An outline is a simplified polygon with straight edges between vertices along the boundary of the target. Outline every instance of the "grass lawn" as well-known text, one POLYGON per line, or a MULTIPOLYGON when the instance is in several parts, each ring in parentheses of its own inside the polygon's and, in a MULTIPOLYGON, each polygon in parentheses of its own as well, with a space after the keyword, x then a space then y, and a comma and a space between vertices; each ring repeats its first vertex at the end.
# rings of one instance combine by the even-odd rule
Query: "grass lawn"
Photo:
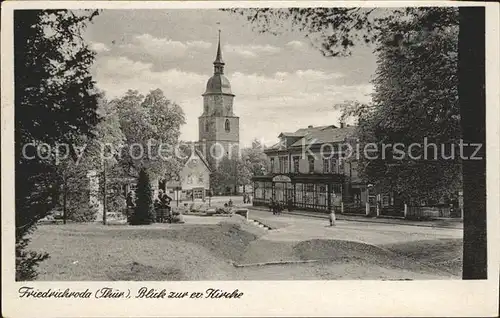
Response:
POLYGON ((266 231, 245 222, 241 217, 224 218, 220 223, 204 224, 155 224, 148 226, 105 226, 98 224, 42 225, 35 232, 30 246, 32 250, 49 252, 51 258, 41 264, 38 279, 49 281, 75 281, 88 280, 97 281, 122 280, 151 281, 178 280, 239 280, 243 279, 262 280, 310 279, 459 279, 460 271, 457 264, 461 263, 461 240, 425 241, 380 247, 361 243, 333 240, 308 240, 301 242, 270 241, 265 239, 266 231), (236 267, 232 263, 242 264, 283 261, 312 260, 318 262, 305 264, 289 264, 236 267))

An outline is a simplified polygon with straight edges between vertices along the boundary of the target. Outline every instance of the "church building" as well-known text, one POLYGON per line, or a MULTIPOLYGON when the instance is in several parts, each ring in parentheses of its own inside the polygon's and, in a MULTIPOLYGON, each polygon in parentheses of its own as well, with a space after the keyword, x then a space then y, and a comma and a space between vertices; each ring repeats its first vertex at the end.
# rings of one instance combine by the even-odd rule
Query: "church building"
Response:
POLYGON ((200 150, 204 155, 212 168, 216 168, 218 164, 225 155, 231 158, 236 158, 239 154, 239 117, 234 114, 233 107, 233 103, 235 95, 232 92, 230 83, 228 79, 224 74, 224 68, 225 64, 222 57, 220 38, 220 30, 219 35, 216 57, 213 63, 214 67, 214 74, 209 79, 206 85, 206 89, 203 95, 203 112, 199 118, 199 140, 200 150))

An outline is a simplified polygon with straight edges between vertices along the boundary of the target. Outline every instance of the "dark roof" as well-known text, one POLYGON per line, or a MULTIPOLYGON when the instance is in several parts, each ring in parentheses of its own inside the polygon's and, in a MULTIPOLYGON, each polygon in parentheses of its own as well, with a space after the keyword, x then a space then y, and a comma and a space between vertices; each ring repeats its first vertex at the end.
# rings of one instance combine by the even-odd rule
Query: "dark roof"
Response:
POLYGON ((316 130, 311 131, 304 137, 292 144, 291 147, 299 146, 303 145, 331 143, 342 142, 347 138, 353 135, 355 131, 355 127, 350 127, 338 128, 327 126, 327 127, 316 130))
POLYGON ((203 163, 210 169, 210 166, 207 160, 200 150, 199 152, 194 143, 190 144, 184 144, 179 146, 179 150, 182 154, 181 162, 184 166, 192 155, 194 149, 196 155, 200 158, 203 163))
POLYGON ((303 137, 307 134, 305 133, 289 132, 283 132, 277 137, 281 138, 279 137, 303 137))
POLYGON ((296 131, 295 134, 301 134, 305 136, 306 135, 313 132, 323 130, 327 128, 338 128, 334 125, 326 125, 328 126, 324 126, 312 127, 302 128, 296 131))
MULTIPOLYGON (((355 131, 356 127, 350 126, 339 128, 334 125, 329 125, 327 126, 323 126, 303 128, 299 129, 295 132, 282 132, 278 137, 280 138, 285 137, 297 137, 299 138, 288 147, 298 147, 304 145, 331 143, 341 142, 353 135, 355 131)), ((281 141, 266 149, 266 151, 281 150, 286 150, 285 143, 281 141)))
POLYGON ((231 86, 229 80, 222 74, 214 74, 208 81, 206 86, 206 90, 204 94, 202 95, 216 94, 220 94, 233 95, 231 90, 231 86))
POLYGON ((264 149, 264 153, 265 152, 269 150, 285 150, 286 148, 286 143, 282 141, 279 141, 279 142, 270 147, 264 149))

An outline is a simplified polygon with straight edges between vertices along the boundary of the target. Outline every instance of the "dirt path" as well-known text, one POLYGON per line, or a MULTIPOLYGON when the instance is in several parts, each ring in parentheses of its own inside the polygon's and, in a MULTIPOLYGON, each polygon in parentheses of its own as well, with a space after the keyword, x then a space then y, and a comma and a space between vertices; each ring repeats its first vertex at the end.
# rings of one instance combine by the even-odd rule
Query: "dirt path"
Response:
POLYGON ((365 227, 356 227, 352 224, 342 224, 335 228, 326 228, 324 224, 312 222, 285 222, 279 230, 267 231, 250 224, 240 218, 220 220, 205 218, 199 224, 135 226, 105 226, 93 224, 77 224, 40 226, 34 235, 30 248, 34 250, 48 252, 52 257, 41 264, 39 280, 66 281, 93 280, 262 280, 319 279, 442 279, 459 278, 456 259, 461 263, 460 242, 455 239, 443 240, 442 235, 433 235, 429 232, 404 234, 404 230, 384 228, 376 230, 365 227), (233 267, 232 262, 239 264, 313 259, 320 262, 305 264, 288 264, 244 267, 233 267), (386 249, 355 241, 370 238, 389 244, 386 249), (420 261, 431 263, 435 262, 454 269, 448 272, 430 267, 420 261), (352 238, 347 243, 344 238, 352 238))

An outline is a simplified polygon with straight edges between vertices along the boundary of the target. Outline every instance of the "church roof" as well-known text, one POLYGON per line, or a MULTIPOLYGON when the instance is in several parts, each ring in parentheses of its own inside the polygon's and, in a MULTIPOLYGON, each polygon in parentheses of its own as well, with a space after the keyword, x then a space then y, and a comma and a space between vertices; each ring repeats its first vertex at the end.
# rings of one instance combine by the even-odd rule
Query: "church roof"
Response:
POLYGON ((219 35, 217 51, 215 61, 213 62, 214 66, 214 75, 208 80, 205 93, 202 95, 213 94, 226 94, 233 95, 231 90, 231 86, 229 80, 223 75, 224 71, 224 64, 222 57, 222 53, 220 41, 220 29, 219 31, 219 35))
POLYGON ((215 58, 214 64, 224 64, 223 60, 222 59, 222 53, 220 43, 220 29, 219 31, 218 47, 217 49, 216 60, 215 58))
POLYGON ((206 90, 204 94, 228 94, 233 95, 231 90, 231 86, 229 80, 222 74, 214 74, 208 81, 206 86, 206 90))

